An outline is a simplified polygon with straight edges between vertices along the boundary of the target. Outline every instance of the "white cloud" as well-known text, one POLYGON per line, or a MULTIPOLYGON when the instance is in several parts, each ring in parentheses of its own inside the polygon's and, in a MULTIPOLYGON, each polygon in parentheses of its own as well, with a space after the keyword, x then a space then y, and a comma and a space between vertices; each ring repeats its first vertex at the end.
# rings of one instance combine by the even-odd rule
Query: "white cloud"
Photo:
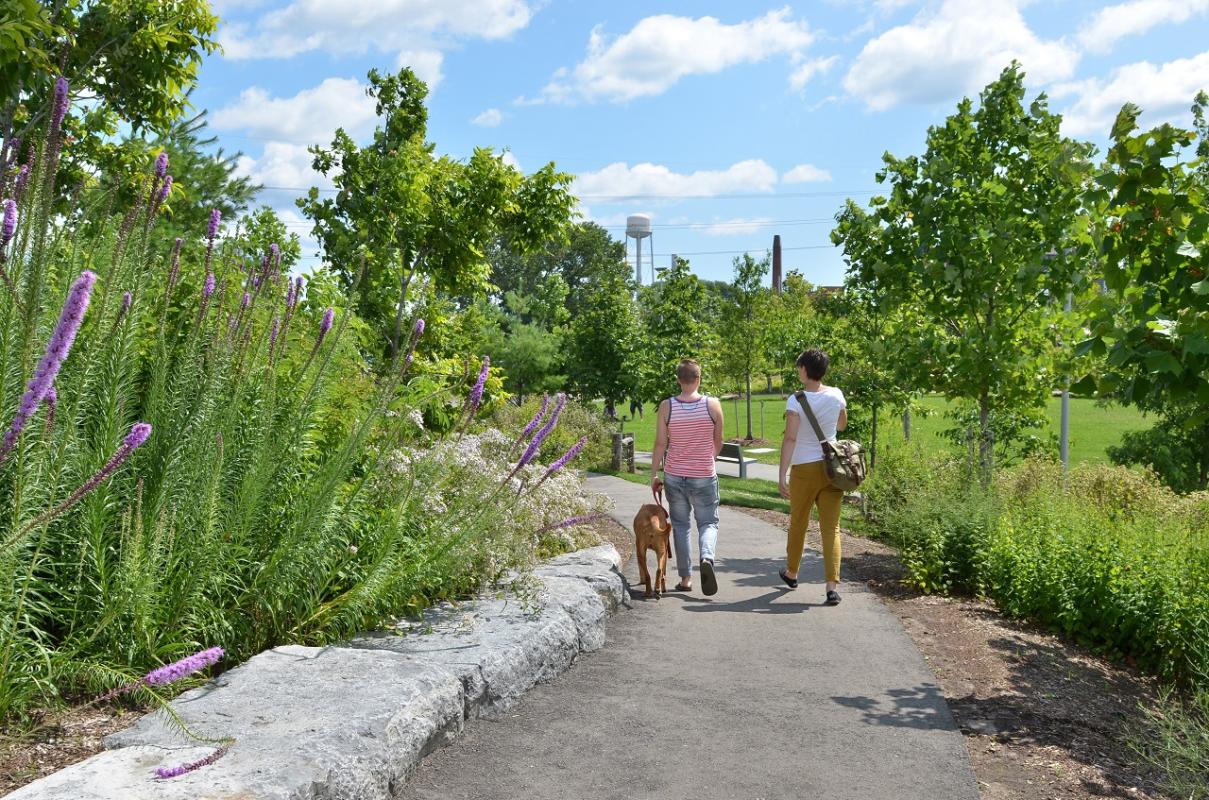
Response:
POLYGON ((1128 36, 1142 34, 1154 27, 1163 24, 1178 24, 1209 11, 1209 0, 1131 0, 1100 9, 1078 32, 1078 41, 1085 50, 1096 53, 1105 53, 1111 50, 1117 41, 1128 36))
POLYGON ((503 163, 516 169, 523 172, 520 162, 510 150, 506 150, 500 154, 500 158, 503 163))
POLYGON ((825 182, 830 182, 832 177, 829 171, 810 164, 802 164, 794 167, 784 174, 781 179, 783 183, 791 184, 796 183, 825 182))
POLYGON ((243 130, 254 136, 295 142, 327 143, 337 127, 343 127, 353 137, 369 131, 375 118, 375 102, 365 94, 364 87, 354 79, 328 78, 316 87, 304 90, 290 98, 274 98, 263 89, 252 87, 242 91, 238 101, 217 111, 209 121, 216 130, 243 130))
POLYGON ((235 173, 236 177, 249 177, 253 183, 265 186, 304 190, 312 186, 323 188, 332 188, 331 181, 314 171, 311 167, 313 157, 304 145, 282 142, 270 142, 265 145, 260 159, 244 155, 237 160, 235 173))
POLYGON ((1016 0, 946 0, 938 10, 924 10, 908 24, 892 28, 866 44, 843 80, 845 89, 873 110, 884 110, 902 103, 938 103, 978 91, 991 81, 1014 59, 1021 61, 1031 82, 1043 84, 1070 77, 1078 61, 1078 51, 1064 40, 1044 41, 1036 36, 1023 19, 1016 0))
POLYGON ((384 51, 413 49, 419 44, 447 37, 493 39, 506 37, 528 25, 536 6, 532 0, 343 0, 336 4, 328 0, 296 0, 287 6, 266 13, 252 24, 231 25, 222 31, 221 39, 226 57, 234 59, 282 58, 317 50, 339 54, 362 54, 372 50, 384 51))
POLYGON ((497 108, 489 108, 477 115, 472 121, 473 124, 485 127, 496 127, 502 123, 503 115, 497 108))
POLYGON ((728 193, 772 192, 777 182, 777 172, 762 159, 740 161, 725 170, 702 170, 687 174, 674 173, 665 166, 649 163, 640 163, 631 167, 623 162, 612 163, 599 171, 580 174, 575 182, 573 192, 580 197, 633 197, 643 195, 682 197, 707 197, 728 193))
POLYGON ((398 55, 396 61, 396 68, 410 67, 419 79, 425 82, 430 92, 436 88, 443 78, 442 66, 444 57, 442 51, 431 49, 402 50, 398 55))
POLYGON ((750 235, 757 232, 773 223, 772 218, 759 218, 749 219, 738 218, 706 226, 702 229, 703 233, 710 236, 750 235))
POLYGON ((802 90, 809 82, 813 78, 830 70, 839 60, 838 55, 822 58, 812 59, 804 62, 794 68, 789 77, 790 87, 796 91, 802 90))
POLYGON ((692 18, 665 14, 643 18, 630 31, 615 38, 608 38, 598 26, 590 35, 586 58, 572 69, 562 68, 555 73, 538 100, 525 102, 623 101, 662 94, 686 76, 717 73, 740 64, 759 62, 776 55, 789 55, 800 61, 801 54, 815 39, 806 22, 793 20, 789 9, 785 8, 748 21, 728 25, 713 17, 692 18))
POLYGON ((1109 134, 1113 122, 1123 103, 1132 102, 1144 110, 1145 126, 1190 117, 1188 110, 1197 91, 1209 88, 1209 50, 1196 56, 1156 65, 1143 61, 1116 68, 1108 80, 1092 79, 1061 84, 1053 88, 1052 97, 1059 98, 1072 96, 1076 99, 1063 113, 1062 133, 1073 136, 1109 134))

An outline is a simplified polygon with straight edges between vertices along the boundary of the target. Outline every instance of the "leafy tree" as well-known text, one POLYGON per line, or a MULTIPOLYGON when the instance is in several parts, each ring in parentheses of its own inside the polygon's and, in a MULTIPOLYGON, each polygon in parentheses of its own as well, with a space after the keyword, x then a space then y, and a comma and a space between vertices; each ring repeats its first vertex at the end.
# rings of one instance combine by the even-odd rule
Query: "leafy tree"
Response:
POLYGON ((795 364, 799 354, 816 341, 820 322, 817 313, 815 295, 812 285, 797 271, 790 271, 782 280, 782 291, 778 294, 770 294, 764 316, 765 323, 760 333, 764 360, 770 371, 781 378, 783 387, 793 387, 798 379, 795 364))
MULTIPOLYGON (((188 109, 187 90, 195 84, 202 59, 218 47, 216 36, 218 21, 205 0, 65 0, 51 4, 29 0, 12 0, 0 10, 0 135, 7 141, 28 136, 40 122, 49 107, 56 76, 63 75, 74 98, 90 98, 87 108, 70 119, 66 129, 73 142, 63 169, 82 163, 108 167, 115 159, 123 123, 139 138, 144 130, 164 131, 188 109)), ((69 192, 77 181, 59 182, 69 192)))
POLYGON ((516 316, 495 308, 487 317, 491 321, 485 329, 484 352, 491 357, 493 366, 497 366, 504 375, 504 388, 516 396, 521 403, 528 394, 559 389, 565 384, 566 376, 557 373, 562 360, 563 343, 561 335, 538 325, 525 322, 516 316))
POLYGON ((720 324, 716 329, 720 341, 719 363, 722 373, 733 378, 745 387, 747 407, 747 440, 753 439, 751 412, 751 375, 763 367, 762 359, 763 353, 761 334, 767 327, 765 312, 770 291, 762 284, 770 269, 770 258, 766 256, 758 260, 749 254, 743 254, 733 260, 734 278, 731 285, 734 301, 724 306, 720 318, 720 324))
POLYGON ((314 169, 333 178, 338 190, 334 198, 320 200, 317 188, 298 203, 303 213, 315 223, 315 233, 346 288, 356 287, 357 312, 378 330, 392 355, 399 351, 412 281, 431 282, 439 293, 471 297, 486 295, 491 267, 484 255, 500 236, 517 252, 528 252, 561 235, 571 215, 570 176, 555 170, 552 162, 528 177, 506 164, 489 149, 478 148, 466 162, 434 156, 434 146, 427 141, 426 86, 407 67, 394 76, 370 70, 368 90, 381 120, 370 144, 361 148, 341 128, 329 148, 312 147, 314 169))
POLYGON ((673 266, 663 274, 663 280, 652 286, 643 288, 640 293, 641 332, 639 344, 642 355, 636 391, 637 398, 645 402, 654 402, 677 392, 674 369, 683 358, 694 358, 703 364, 705 385, 717 385, 717 376, 710 371, 715 367, 716 342, 714 334, 701 315, 707 301, 706 290, 701 280, 689 270, 688 261, 678 258, 673 266))
POLYGON ((1041 405, 1054 385, 1056 305, 1082 276, 1075 245, 1079 240, 1082 193, 1092 147, 1061 136, 1060 117, 1049 112, 1043 95, 1025 108, 1022 70, 1014 63, 983 91, 977 111, 966 97, 944 124, 929 129, 925 156, 900 159, 887 153, 877 181, 890 184, 890 197, 874 197, 868 214, 849 202, 839 215, 832 241, 844 247, 851 285, 876 291, 889 307, 906 306, 929 323, 918 330, 920 356, 911 360, 917 384, 936 388, 952 398, 968 398, 978 404, 979 456, 985 479, 993 465, 993 413, 1041 405))
POLYGON ((553 276, 559 276, 568 288, 567 309, 574 316, 585 310, 582 302, 592 294, 582 291, 614 275, 628 281, 629 269, 624 260, 624 245, 612 238, 606 229, 592 222, 582 222, 569 226, 565 240, 553 239, 540 248, 531 252, 519 252, 505 239, 497 240, 489 255, 492 267, 491 277, 495 296, 502 298, 509 292, 532 295, 553 276))
MULTIPOLYGON (((1209 217, 1209 149, 1204 111, 1208 99, 1202 92, 1193 106, 1196 132, 1164 125, 1139 133, 1137 129, 1138 107, 1125 105, 1112 128, 1113 144, 1088 196, 1099 222, 1095 230, 1095 243, 1108 293, 1093 302, 1091 310, 1091 336, 1079 345, 1078 352, 1104 355, 1107 372, 1083 379, 1076 388, 1096 388, 1125 402, 1164 415, 1163 429, 1152 438, 1155 451, 1188 452, 1180 469, 1159 470, 1172 474, 1178 471, 1193 476, 1175 483, 1204 488, 1209 477, 1209 437, 1205 433, 1209 418, 1209 254, 1206 250, 1209 217), (1188 157, 1198 133, 1201 140, 1195 152, 1199 159, 1188 157), (1171 441, 1183 437, 1186 447, 1171 441)), ((1139 462, 1144 437, 1136 436, 1120 450, 1121 458, 1139 462)))
POLYGON ((638 357, 638 320, 629 282, 624 275, 614 270, 603 274, 596 282, 580 285, 574 300, 581 311, 572 318, 567 338, 566 368, 569 388, 585 399, 603 398, 610 415, 615 415, 615 409, 625 398, 635 396, 640 376, 641 363, 638 357))

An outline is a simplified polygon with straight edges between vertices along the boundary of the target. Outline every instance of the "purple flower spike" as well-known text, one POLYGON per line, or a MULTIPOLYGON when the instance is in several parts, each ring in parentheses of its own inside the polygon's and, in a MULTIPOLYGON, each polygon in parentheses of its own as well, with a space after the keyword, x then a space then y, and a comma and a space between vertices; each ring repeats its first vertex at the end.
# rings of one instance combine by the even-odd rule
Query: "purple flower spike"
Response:
POLYGON ((170 194, 173 183, 173 175, 166 175, 159 190, 158 197, 158 201, 161 203, 165 202, 170 194))
POLYGON ((22 195, 29 178, 30 173, 30 169, 29 165, 23 165, 19 171, 15 181, 14 194, 19 199, 22 195))
POLYGON ((169 162, 169 158, 166 151, 160 152, 155 161, 155 175, 156 179, 163 179, 167 172, 169 162))
POLYGON ((272 350, 275 346, 279 330, 279 321, 277 317, 274 317, 271 324, 269 340, 270 344, 270 350, 272 350))
POLYGON ((207 274, 204 284, 202 295, 203 299, 209 299, 212 295, 215 289, 215 275, 211 272, 207 274))
POLYGON ((467 406, 469 410, 469 414, 473 415, 480 405, 484 389, 490 366, 490 358, 486 355, 482 361, 481 369, 476 382, 469 395, 467 401, 467 406))
POLYGON ((5 199, 3 202, 4 209, 3 214, 3 221, 0 225, 0 246, 6 245, 13 238, 16 228, 18 215, 16 202, 11 199, 5 199))
POLYGON ((210 214, 209 222, 207 230, 207 238, 211 241, 217 237, 218 232, 221 219, 221 213, 219 209, 213 209, 210 214))
POLYGON ((539 484, 557 472, 578 455, 587 443, 588 437, 585 435, 578 440, 573 446, 550 467, 539 482, 539 484))
POLYGON ((67 81, 64 77, 60 76, 56 80, 54 90, 52 110, 52 129, 58 131, 67 112, 69 104, 69 85, 67 81))
POLYGON ((169 779, 183 775, 214 763, 222 757, 228 751, 229 746, 224 745, 205 758, 192 762, 168 768, 162 767, 156 769, 156 776, 160 779, 169 779))
POLYGON ((296 305, 299 301, 300 303, 303 286, 303 278, 299 275, 295 281, 295 292, 294 301, 296 305))
POLYGON ((592 514, 572 517, 544 527, 538 532, 551 531, 586 524, 605 517, 605 513, 596 513, 592 514))
POLYGON ((63 363, 71 349, 88 307, 96 275, 90 271, 84 271, 73 284, 63 307, 59 320, 47 344, 46 350, 35 371, 22 398, 15 416, 0 446, 0 464, 4 461, 14 446, 22 430, 52 386, 63 363))
POLYGON ((420 318, 416 322, 413 328, 412 338, 417 341, 423 334, 426 324, 424 319, 420 318))
POLYGON ((543 398, 541 406, 537 413, 525 427, 519 439, 522 442, 526 440, 541 423, 549 408, 549 394, 543 394, 543 398))
POLYGON ((293 308, 295 301, 294 286, 293 282, 287 282, 287 287, 285 303, 287 311, 293 308))
POLYGON ((242 296, 241 301, 241 311, 246 310, 250 302, 251 298, 249 293, 245 292, 242 296))
POLYGON ((224 651, 222 647, 213 647, 149 672, 142 681, 147 685, 155 686, 173 683, 193 673, 201 670, 217 662, 222 658, 224 651))
POLYGON ((125 438, 122 445, 115 451, 101 469, 82 484, 62 503, 53 509, 43 514, 33 522, 26 526, 26 530, 54 519, 72 507, 109 477, 130 458, 134 451, 144 443, 151 433, 152 427, 149 423, 140 422, 135 424, 130 432, 125 438))
POLYGON ((124 315, 129 309, 132 303, 132 293, 128 291, 125 291, 122 297, 119 315, 120 316, 124 315))
POLYGON ((324 336, 332 327, 334 319, 334 311, 332 308, 328 308, 325 312, 320 324, 320 337, 324 336))
POLYGON ((559 392, 554 410, 549 419, 538 431, 526 449, 517 465, 517 470, 529 463, 537 454, 542 442, 555 427, 566 402, 566 395, 559 392))

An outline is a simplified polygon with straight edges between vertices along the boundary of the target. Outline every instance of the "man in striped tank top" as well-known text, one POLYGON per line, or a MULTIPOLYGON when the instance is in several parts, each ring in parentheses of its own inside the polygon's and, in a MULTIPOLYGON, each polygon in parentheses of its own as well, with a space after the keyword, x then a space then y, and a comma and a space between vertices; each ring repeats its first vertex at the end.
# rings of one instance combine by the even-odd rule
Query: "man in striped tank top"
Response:
POLYGON ((692 587, 689 535, 691 525, 690 512, 697 522, 702 590, 706 596, 717 592, 714 562, 718 523, 719 487, 714 461, 722 446, 723 416, 720 400, 700 394, 701 368, 697 361, 686 359, 679 364, 676 374, 681 391, 678 396, 664 400, 658 408, 656 439, 652 456, 652 490, 665 489, 673 531, 679 581, 674 590, 690 591, 692 587), (665 478, 659 478, 659 468, 662 463, 665 478))

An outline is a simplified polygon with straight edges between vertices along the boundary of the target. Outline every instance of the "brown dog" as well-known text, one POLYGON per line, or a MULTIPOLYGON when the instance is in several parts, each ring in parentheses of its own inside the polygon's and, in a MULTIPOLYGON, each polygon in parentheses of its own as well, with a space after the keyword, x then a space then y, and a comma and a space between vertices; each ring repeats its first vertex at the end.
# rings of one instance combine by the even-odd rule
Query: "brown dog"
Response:
POLYGON ((645 597, 649 598, 653 594, 659 598, 666 590, 666 573, 668 557, 671 552, 671 529, 668 512, 662 505, 661 492, 655 495, 656 502, 643 505, 635 516, 633 524, 635 535, 635 555, 639 565, 640 579, 645 587, 645 597), (647 563, 647 549, 654 551, 657 558, 657 566, 653 590, 651 577, 647 563))

